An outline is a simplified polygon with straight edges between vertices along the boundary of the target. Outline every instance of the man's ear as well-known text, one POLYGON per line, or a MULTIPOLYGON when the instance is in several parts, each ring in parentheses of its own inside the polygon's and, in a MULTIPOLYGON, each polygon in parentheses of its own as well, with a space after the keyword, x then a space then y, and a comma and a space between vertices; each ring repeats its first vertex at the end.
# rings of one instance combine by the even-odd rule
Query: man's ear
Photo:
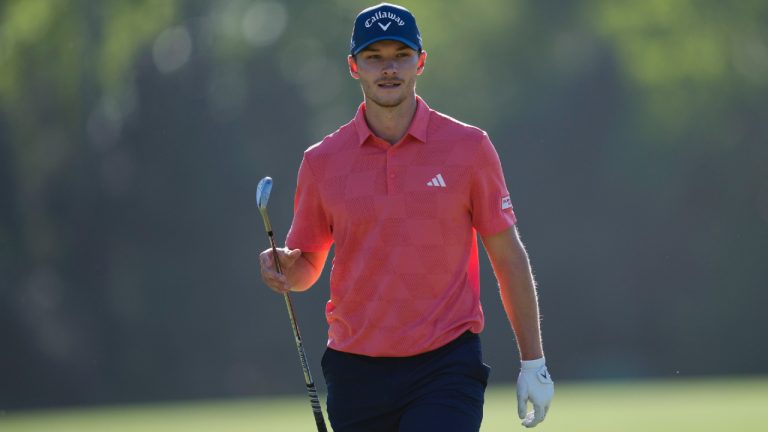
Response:
POLYGON ((348 59, 349 72, 352 77, 359 80, 359 76, 357 63, 355 57, 349 54, 348 59))
POLYGON ((426 62, 427 52, 423 50, 422 50, 419 56, 417 68, 417 75, 421 75, 423 72, 426 62))

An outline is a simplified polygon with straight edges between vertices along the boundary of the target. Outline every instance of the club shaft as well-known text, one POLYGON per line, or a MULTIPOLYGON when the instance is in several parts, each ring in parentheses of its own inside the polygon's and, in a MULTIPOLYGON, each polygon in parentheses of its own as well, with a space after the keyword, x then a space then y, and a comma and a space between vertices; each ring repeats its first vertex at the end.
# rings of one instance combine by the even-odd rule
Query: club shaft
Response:
POLYGON ((273 260, 275 264, 276 271, 281 274, 283 274, 282 267, 280 262, 278 258, 278 255, 276 245, 271 231, 268 232, 268 233, 272 250, 273 260))
MULTIPOLYGON (((284 298, 302 368, 308 393, 318 432, 327 432, 327 430, 316 387, 311 374, 299 328, 296 320, 293 306, 289 295, 286 291, 284 298)), ((275 267, 278 273, 283 274, 282 268, 279 259, 273 233, 266 209, 261 212, 270 242, 275 267)))
POLYGON ((291 323, 299 356, 303 371, 308 394, 318 430, 322 432, 326 432, 326 428, 315 384, 312 377, 303 344, 295 317, 291 300, 289 294, 285 292, 284 298, 291 323))

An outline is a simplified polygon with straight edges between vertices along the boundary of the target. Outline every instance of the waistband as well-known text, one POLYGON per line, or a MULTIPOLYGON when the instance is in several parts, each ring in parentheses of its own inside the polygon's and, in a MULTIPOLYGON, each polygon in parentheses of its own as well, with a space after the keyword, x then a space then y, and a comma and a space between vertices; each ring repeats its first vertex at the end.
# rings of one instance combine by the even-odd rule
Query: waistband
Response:
POLYGON ((446 344, 431 351, 429 351, 412 356, 402 357, 374 357, 358 354, 350 353, 333 349, 334 348, 326 347, 326 351, 342 354, 346 356, 355 357, 363 359, 417 359, 434 355, 450 350, 459 345, 475 340, 479 340, 479 335, 468 330, 459 336, 446 344))

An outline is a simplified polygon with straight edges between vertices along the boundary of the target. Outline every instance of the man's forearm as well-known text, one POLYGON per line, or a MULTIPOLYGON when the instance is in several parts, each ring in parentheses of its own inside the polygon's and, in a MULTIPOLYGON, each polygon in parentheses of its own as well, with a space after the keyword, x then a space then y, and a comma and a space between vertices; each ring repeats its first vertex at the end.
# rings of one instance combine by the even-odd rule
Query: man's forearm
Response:
POLYGON ((531 360, 543 357, 543 351, 540 332, 538 303, 533 279, 527 257, 523 250, 522 256, 517 259, 513 259, 498 272, 497 277, 499 281, 501 298, 508 317, 514 330, 522 360, 531 360))
POLYGON ((301 256, 297 259, 290 268, 285 270, 285 275, 291 287, 291 291, 298 292, 307 290, 318 280, 322 272, 322 266, 318 267, 311 259, 308 259, 308 253, 303 251, 301 256))
POLYGON ((540 332, 538 302, 533 278, 527 254, 517 234, 516 228, 513 227, 507 231, 483 239, 486 248, 499 284, 500 293, 504 308, 515 333, 522 360, 531 360, 543 357, 543 352, 540 332))

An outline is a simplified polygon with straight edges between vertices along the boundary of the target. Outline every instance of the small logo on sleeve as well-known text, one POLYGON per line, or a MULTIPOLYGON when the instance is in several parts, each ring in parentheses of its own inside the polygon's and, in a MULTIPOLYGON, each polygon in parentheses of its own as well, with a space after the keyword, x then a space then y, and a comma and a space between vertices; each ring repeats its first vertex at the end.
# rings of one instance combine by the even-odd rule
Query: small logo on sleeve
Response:
POLYGON ((501 202, 501 210, 505 210, 510 209, 512 208, 512 204, 511 199, 509 195, 502 197, 501 202))

